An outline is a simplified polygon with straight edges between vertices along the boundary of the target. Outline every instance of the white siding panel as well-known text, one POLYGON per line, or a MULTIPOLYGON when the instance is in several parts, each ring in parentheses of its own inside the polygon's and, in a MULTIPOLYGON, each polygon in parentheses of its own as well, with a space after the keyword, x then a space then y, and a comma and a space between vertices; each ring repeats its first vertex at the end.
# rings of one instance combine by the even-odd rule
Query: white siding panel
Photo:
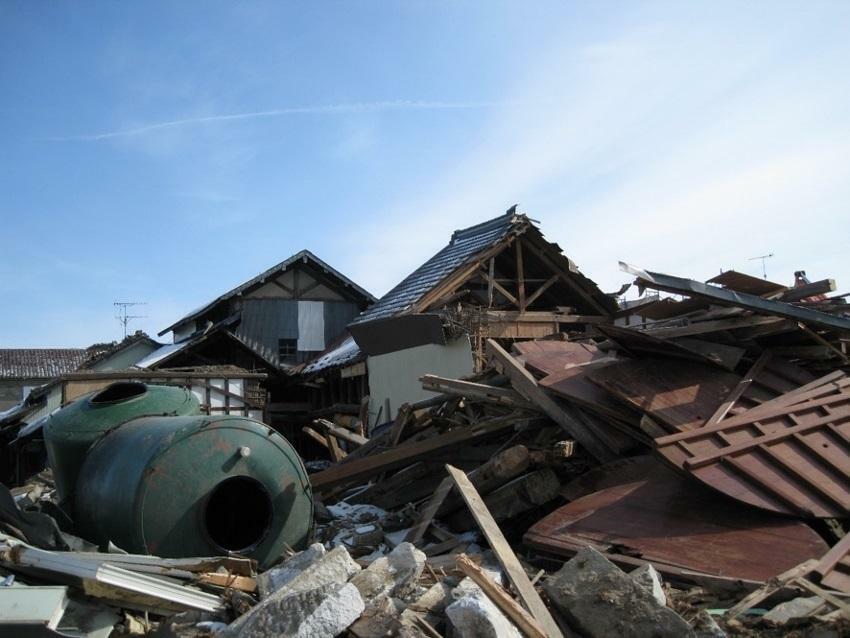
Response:
POLYGON ((325 349, 324 321, 324 303, 320 301, 298 301, 298 335, 297 350, 302 351, 321 351, 325 349))

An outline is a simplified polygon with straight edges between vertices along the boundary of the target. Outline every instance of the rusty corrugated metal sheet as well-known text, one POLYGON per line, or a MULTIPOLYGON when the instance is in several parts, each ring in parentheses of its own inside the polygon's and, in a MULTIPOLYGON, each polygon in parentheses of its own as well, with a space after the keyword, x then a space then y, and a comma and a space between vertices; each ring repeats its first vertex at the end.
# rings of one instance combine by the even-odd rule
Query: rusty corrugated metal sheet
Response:
MULTIPOLYGON (((823 555, 828 545, 805 523, 743 505, 670 470, 651 457, 626 462, 618 461, 600 468, 596 475, 598 490, 575 500, 536 523, 525 535, 524 542, 539 550, 569 556, 589 545, 606 554, 609 559, 628 568, 648 561, 668 576, 687 576, 689 572, 719 578, 761 582, 806 560, 823 555)), ((590 486, 586 474, 579 489, 567 489, 572 494, 586 492, 590 486)))
POLYGON ((657 452, 673 465, 690 473, 712 487, 739 500, 761 508, 785 514, 813 517, 845 517, 850 515, 850 379, 846 377, 806 391, 787 394, 742 414, 693 431, 656 439, 657 452))

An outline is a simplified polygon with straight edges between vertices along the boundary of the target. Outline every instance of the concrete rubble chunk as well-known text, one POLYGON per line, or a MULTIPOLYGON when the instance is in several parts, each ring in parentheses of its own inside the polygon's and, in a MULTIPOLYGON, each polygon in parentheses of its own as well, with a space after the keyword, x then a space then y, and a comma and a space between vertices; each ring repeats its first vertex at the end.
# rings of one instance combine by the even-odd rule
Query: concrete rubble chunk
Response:
POLYGON ((414 590, 424 568, 426 558, 425 554, 410 543, 401 543, 387 555, 374 561, 365 569, 354 575, 351 581, 358 589, 365 600, 369 601, 385 595, 403 598, 414 590))
POLYGON ((224 638, 332 638, 342 632, 358 619, 365 609, 365 605, 356 587, 349 583, 331 583, 311 589, 296 591, 282 589, 258 605, 227 628, 215 635, 224 638))
MULTIPOLYGON (((285 573, 280 573, 277 579, 279 586, 272 591, 269 596, 288 591, 304 591, 332 583, 343 584, 360 571, 361 567, 352 559, 345 547, 340 546, 324 554, 316 548, 315 554, 319 557, 315 560, 310 561, 310 556, 306 556, 292 565, 292 570, 285 573)), ((290 561, 295 561, 300 555, 312 551, 315 545, 300 554, 293 557, 290 561)), ((290 564, 288 560, 284 565, 283 570, 290 564)))
POLYGON ((705 610, 700 610, 696 616, 692 620, 692 624, 697 638, 727 638, 727 635, 711 615, 705 610))
POLYGON ((800 597, 781 603, 763 615, 761 620, 776 624, 784 624, 795 618, 802 618, 807 616, 823 605, 825 601, 821 597, 815 596, 810 597, 800 597))
POLYGON ((634 581, 649 591, 661 606, 666 606, 666 596, 662 584, 662 579, 656 570, 652 565, 648 563, 630 572, 630 576, 634 581))
POLYGON ((544 588, 552 603, 574 628, 588 638, 606 638, 614 635, 620 638, 675 638, 694 637, 695 633, 687 622, 672 610, 660 604, 652 594, 594 549, 587 547, 579 552, 556 573, 544 583, 544 588))
POLYGON ((258 575, 257 581, 260 597, 264 598, 291 582, 316 562, 325 556, 326 552, 324 546, 319 543, 315 544, 289 558, 282 564, 258 575))
POLYGON ((463 588, 464 595, 446 608, 445 613, 453 629, 453 636, 460 638, 522 638, 522 634, 500 610, 494 605, 479 587, 472 582, 472 586, 467 586, 463 588))

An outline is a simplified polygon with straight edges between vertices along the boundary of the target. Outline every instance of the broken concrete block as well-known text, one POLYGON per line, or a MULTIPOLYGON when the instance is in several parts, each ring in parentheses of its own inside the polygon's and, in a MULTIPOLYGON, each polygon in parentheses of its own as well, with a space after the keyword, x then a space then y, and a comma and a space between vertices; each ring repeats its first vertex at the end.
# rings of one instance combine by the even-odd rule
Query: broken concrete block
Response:
POLYGON ((576 629, 588 638, 606 638, 610 636, 621 638, 672 638, 695 637, 694 632, 688 623, 672 610, 659 604, 652 594, 594 549, 587 547, 581 551, 544 583, 544 588, 553 604, 576 629))
MULTIPOLYGON (((305 591, 333 583, 342 584, 346 582, 354 575, 361 571, 360 567, 351 557, 345 547, 339 546, 321 556, 316 560, 310 561, 311 556, 306 556, 301 560, 292 565, 292 569, 285 573, 279 573, 276 580, 281 585, 268 596, 282 592, 293 591, 305 591)), ((293 561, 299 557, 300 553, 289 560, 293 561)), ((316 548, 315 555, 321 555, 320 551, 316 548)), ((302 553, 310 552, 316 545, 302 553)), ((284 565, 284 570, 289 564, 288 560, 284 565)))
POLYGON ((332 638, 342 632, 358 619, 366 608, 357 588, 350 584, 331 583, 311 589, 298 591, 280 590, 256 606, 247 614, 241 617, 216 636, 223 638, 332 638))
POLYGON ((692 620, 692 624, 697 638, 727 638, 727 634, 719 625, 711 615, 705 610, 700 610, 692 620))
POLYGON ((653 566, 648 563, 630 572, 630 577, 637 583, 649 591, 661 606, 666 606, 666 596, 662 586, 662 581, 660 576, 653 566))
POLYGON ((777 624, 784 624, 793 619, 806 617, 823 605, 825 600, 817 596, 810 597, 799 597, 789 601, 781 603, 763 615, 762 620, 777 624))
POLYGON ((371 522, 370 524, 362 525, 355 528, 345 542, 353 546, 359 547, 370 546, 374 547, 378 545, 383 541, 384 533, 380 525, 371 522))
POLYGON ((479 589, 480 595, 472 594, 464 596, 447 607, 445 613, 453 629, 452 635, 458 638, 522 638, 522 634, 500 610, 479 589))
POLYGON ((306 549, 292 556, 279 566, 257 575, 257 581, 260 597, 264 598, 289 583, 309 567, 326 555, 325 549, 320 543, 315 543, 306 549))
POLYGON ((426 558, 425 554, 410 543, 401 543, 386 556, 379 558, 373 562, 365 569, 354 575, 351 581, 358 589, 365 600, 369 601, 383 595, 403 597, 413 591, 424 567, 426 558))

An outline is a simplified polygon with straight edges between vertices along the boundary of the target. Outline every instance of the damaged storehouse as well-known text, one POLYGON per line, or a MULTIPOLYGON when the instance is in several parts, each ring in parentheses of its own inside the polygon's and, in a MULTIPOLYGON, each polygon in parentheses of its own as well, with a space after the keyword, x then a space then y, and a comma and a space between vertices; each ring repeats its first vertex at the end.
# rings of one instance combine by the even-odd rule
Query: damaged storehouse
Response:
POLYGON ((581 333, 590 325, 608 321, 618 307, 614 299, 605 294, 564 255, 557 244, 547 241, 533 221, 513 208, 501 216, 453 233, 447 246, 434 255, 348 325, 349 334, 306 365, 301 374, 315 390, 314 401, 328 415, 330 405, 357 411, 365 395, 370 398, 362 416, 371 426, 391 420, 402 405, 428 397, 418 380, 426 372, 457 378, 481 369, 485 361, 484 344, 488 338, 511 341, 538 338, 565 332, 581 333))

